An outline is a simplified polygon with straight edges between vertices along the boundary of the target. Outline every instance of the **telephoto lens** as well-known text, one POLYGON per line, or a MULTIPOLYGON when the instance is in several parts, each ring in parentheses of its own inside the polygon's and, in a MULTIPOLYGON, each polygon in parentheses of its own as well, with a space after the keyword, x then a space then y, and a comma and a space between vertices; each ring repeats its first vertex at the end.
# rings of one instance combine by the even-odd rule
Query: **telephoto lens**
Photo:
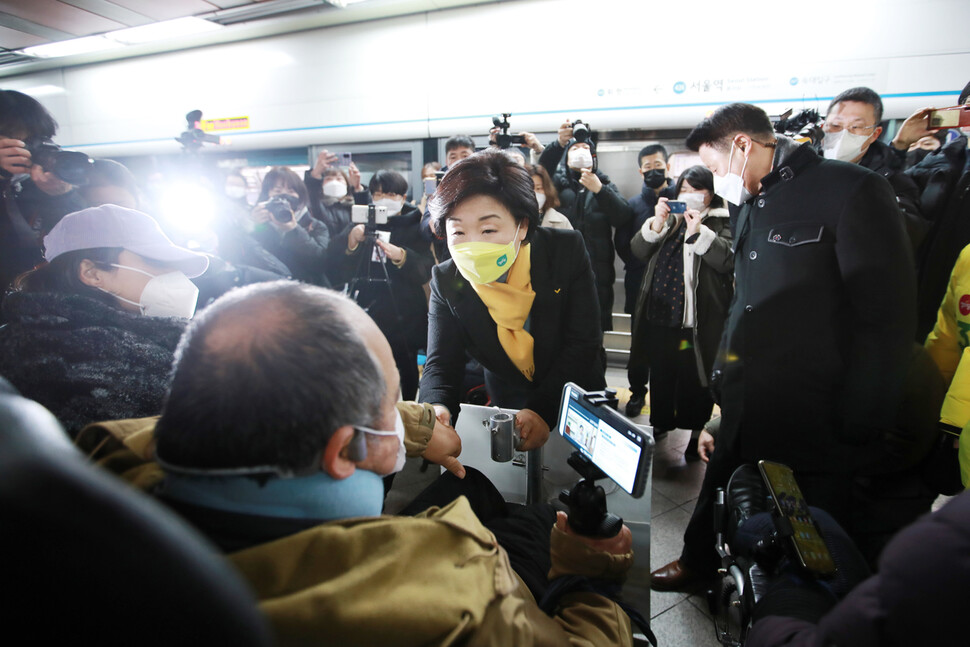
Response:
POLYGON ((573 123, 573 137, 576 141, 581 143, 588 142, 590 135, 588 124, 583 123, 580 119, 573 123))

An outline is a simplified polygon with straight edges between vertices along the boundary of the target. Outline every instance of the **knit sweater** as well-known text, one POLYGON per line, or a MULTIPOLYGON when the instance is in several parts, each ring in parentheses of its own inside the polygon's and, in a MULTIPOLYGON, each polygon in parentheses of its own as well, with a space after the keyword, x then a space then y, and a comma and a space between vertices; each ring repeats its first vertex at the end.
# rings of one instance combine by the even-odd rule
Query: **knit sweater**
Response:
POLYGON ((160 413, 175 348, 186 324, 184 319, 145 317, 123 311, 96 299, 76 294, 30 293, 11 293, 4 301, 2 312, 5 325, 0 328, 0 375, 8 379, 24 396, 36 400, 54 413, 72 437, 86 424, 97 421, 149 416, 160 413))

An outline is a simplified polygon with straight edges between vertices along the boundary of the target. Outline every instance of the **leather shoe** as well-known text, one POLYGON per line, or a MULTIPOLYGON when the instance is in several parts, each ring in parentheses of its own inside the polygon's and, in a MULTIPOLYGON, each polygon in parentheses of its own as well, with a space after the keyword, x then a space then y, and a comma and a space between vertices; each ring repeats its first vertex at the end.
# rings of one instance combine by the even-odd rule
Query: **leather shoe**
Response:
POLYGON ((630 418, 632 418, 640 415, 645 404, 645 396, 631 396, 625 407, 625 415, 630 418))
POLYGON ((677 559, 656 570, 651 573, 650 585, 653 590, 660 591, 689 591, 704 579, 684 565, 677 559))

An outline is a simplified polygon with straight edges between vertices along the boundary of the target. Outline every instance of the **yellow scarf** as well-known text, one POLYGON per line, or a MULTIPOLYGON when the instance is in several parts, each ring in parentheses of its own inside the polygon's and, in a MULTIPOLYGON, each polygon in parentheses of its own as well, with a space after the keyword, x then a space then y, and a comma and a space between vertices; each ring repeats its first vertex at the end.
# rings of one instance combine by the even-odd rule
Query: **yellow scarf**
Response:
POLYGON ((520 250, 508 273, 507 283, 496 282, 481 285, 469 282, 487 308, 491 317, 497 325, 497 332, 500 343, 510 359, 528 380, 532 382, 534 371, 534 339, 524 328, 533 304, 535 294, 531 286, 531 270, 530 253, 531 245, 523 245, 520 250))

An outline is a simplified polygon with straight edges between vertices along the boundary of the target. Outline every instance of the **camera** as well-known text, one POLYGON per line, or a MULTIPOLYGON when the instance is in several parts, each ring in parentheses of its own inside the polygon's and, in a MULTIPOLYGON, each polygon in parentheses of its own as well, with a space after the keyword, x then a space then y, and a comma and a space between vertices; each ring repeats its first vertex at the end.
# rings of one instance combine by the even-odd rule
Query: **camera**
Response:
POLYGON ((279 195, 272 198, 265 204, 265 208, 272 216, 277 221, 283 223, 290 222, 294 216, 294 202, 297 200, 291 196, 279 195))
POLYGON ((589 125, 580 120, 576 120, 572 125, 573 130, 572 135, 576 142, 583 143, 588 143, 591 136, 589 128, 589 125))
POLYGON ((821 126, 822 119, 818 111, 811 109, 804 109, 792 118, 793 109, 789 109, 773 120, 774 132, 788 136, 799 143, 809 143, 816 151, 820 153, 825 134, 821 126))
POLYGON ((386 224, 388 220, 387 212, 387 208, 383 206, 367 205, 355 205, 352 207, 351 220, 353 223, 365 225, 365 236, 372 237, 375 235, 377 224, 386 224))
POLYGON ((50 141, 34 140, 28 140, 25 146, 30 153, 32 163, 42 166, 44 170, 52 173, 57 177, 70 184, 77 186, 85 185, 93 162, 87 154, 77 151, 66 151, 50 141))
POLYGON ((203 115, 202 110, 194 110, 186 114, 187 129, 179 135, 176 139, 182 146, 184 151, 191 153, 197 153, 205 143, 211 143, 218 144, 222 141, 219 136, 207 134, 198 127, 203 115))
POLYGON ((492 116, 492 120, 493 126, 499 130, 495 135, 495 144, 502 149, 507 149, 513 146, 525 146, 525 140, 523 136, 519 135, 510 135, 508 131, 510 127, 509 118, 512 113, 503 113, 499 115, 492 116))

